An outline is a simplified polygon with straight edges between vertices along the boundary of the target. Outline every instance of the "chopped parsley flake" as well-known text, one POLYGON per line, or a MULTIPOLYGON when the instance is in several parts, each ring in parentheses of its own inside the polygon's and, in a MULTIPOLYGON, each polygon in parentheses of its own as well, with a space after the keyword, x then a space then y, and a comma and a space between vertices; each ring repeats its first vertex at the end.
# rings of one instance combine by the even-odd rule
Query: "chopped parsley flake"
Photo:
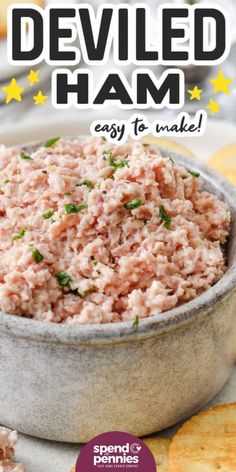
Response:
POLYGON ((109 157, 112 157, 112 152, 110 151, 103 151, 103 156, 107 156, 106 155, 109 157))
POLYGON ((56 275, 56 277, 59 283, 62 287, 70 287, 72 280, 70 276, 70 275, 65 272, 58 272, 56 275))
POLYGON ((6 184, 10 183, 10 179, 9 181, 8 179, 3 182, 5 184, 6 184))
POLYGON ((49 140, 45 143, 45 148, 49 148, 51 147, 62 138, 59 137, 55 137, 49 140))
POLYGON ((14 242, 15 241, 19 239, 23 238, 28 229, 29 228, 24 227, 26 228, 24 228, 17 234, 13 237, 14 242))
POLYGON ((51 210, 47 212, 42 215, 44 219, 49 219, 54 215, 54 211, 51 210))
POLYGON ((145 147, 149 147, 151 145, 147 143, 143 143, 144 148, 145 147))
POLYGON ((21 152, 20 157, 21 159, 26 160, 33 160, 31 156, 30 156, 24 152, 21 152))
POLYGON ((167 229, 169 229, 171 224, 171 219, 168 214, 167 214, 163 205, 161 206, 160 206, 159 210, 159 214, 164 223, 164 227, 167 229))
POLYGON ((136 199, 134 199, 129 202, 128 202, 125 204, 124 205, 125 208, 129 210, 133 210, 139 208, 142 204, 142 200, 138 198, 136 199))
POLYGON ((78 213, 87 208, 89 206, 85 203, 79 205, 69 204, 65 204, 64 206, 67 214, 78 213))
POLYGON ((196 177, 196 178, 200 176, 200 173, 198 172, 188 170, 188 173, 194 177, 196 177))
POLYGON ((134 319, 132 324, 132 328, 137 328, 139 324, 139 316, 136 315, 134 319))
POLYGON ((91 259, 93 262, 93 266, 97 266, 98 264, 98 262, 92 254, 91 259))
POLYGON ((64 193, 64 195, 69 196, 70 196, 74 193, 70 191, 68 191, 64 193))
POLYGON ((93 183, 91 181, 84 179, 86 180, 81 181, 80 183, 76 184, 76 187, 85 186, 90 190, 92 190, 94 187, 93 183))
POLYGON ((32 256, 36 263, 38 263, 42 261, 44 257, 36 247, 32 252, 32 256))
POLYGON ((56 275, 56 277, 61 287, 66 287, 70 288, 70 291, 66 293, 71 294, 72 294, 81 298, 85 298, 88 295, 95 292, 97 290, 96 287, 92 287, 87 290, 83 292, 79 292, 78 288, 74 289, 71 289, 72 278, 70 276, 67 272, 58 272, 56 275))
POLYGON ((47 174, 47 170, 42 170, 42 172, 43 174, 47 174))
POLYGON ((112 167, 116 169, 126 167, 124 166, 128 166, 129 162, 128 160, 119 158, 115 158, 113 157, 111 152, 109 151, 104 151, 103 154, 108 156, 108 164, 112 167))

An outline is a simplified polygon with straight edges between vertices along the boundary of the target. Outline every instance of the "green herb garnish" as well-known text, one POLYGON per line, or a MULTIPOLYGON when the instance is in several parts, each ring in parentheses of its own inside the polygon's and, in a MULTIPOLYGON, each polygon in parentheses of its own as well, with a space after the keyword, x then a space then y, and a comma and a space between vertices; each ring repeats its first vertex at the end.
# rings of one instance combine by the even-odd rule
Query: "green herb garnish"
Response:
POLYGON ((132 328, 137 328, 139 324, 139 316, 136 315, 134 319, 132 324, 132 328))
POLYGON ((134 199, 129 202, 128 202, 125 204, 124 205, 125 208, 129 210, 133 210, 139 208, 142 204, 142 200, 138 198, 136 199, 134 199))
POLYGON ((200 176, 200 173, 198 172, 188 170, 188 173, 194 177, 196 177, 196 178, 200 176))
POLYGON ((23 238, 28 229, 28 227, 27 229, 26 227, 22 229, 18 234, 13 237, 14 242, 15 241, 19 239, 23 238))
POLYGON ((143 143, 144 148, 145 147, 149 147, 151 145, 148 143, 143 143))
POLYGON ((6 184, 10 183, 10 179, 9 181, 8 179, 3 182, 5 184, 6 184))
POLYGON ((91 181, 84 179, 86 180, 81 181, 80 183, 76 184, 76 187, 85 186, 91 191, 94 187, 93 183, 91 181))
POLYGON ((167 229, 169 229, 171 224, 171 219, 166 212, 164 206, 162 206, 164 205, 160 206, 159 210, 159 214, 164 223, 164 227, 167 229))
POLYGON ((49 219, 54 215, 54 211, 50 210, 49 211, 43 214, 42 217, 45 219, 49 219))
POLYGON ((47 170, 42 170, 42 172, 43 174, 47 174, 47 170))
POLYGON ((32 256, 36 263, 38 263, 42 261, 44 257, 36 247, 32 252, 32 256))
POLYGON ((72 281, 71 277, 65 272, 58 272, 56 275, 56 277, 59 283, 62 287, 70 287, 70 285, 72 281))
POLYGON ((23 152, 21 152, 20 157, 21 159, 26 160, 33 160, 32 157, 31 157, 27 154, 23 152))
POLYGON ((45 143, 45 148, 49 148, 51 147, 62 138, 60 137, 55 137, 49 140, 45 143))
POLYGON ((78 213, 87 208, 89 206, 85 203, 79 205, 69 204, 65 204, 64 206, 67 214, 78 213))
POLYGON ((116 168, 116 169, 126 167, 124 166, 128 166, 129 162, 127 160, 123 159, 115 159, 112 157, 110 158, 109 158, 108 162, 110 166, 116 168))
POLYGON ((114 158, 111 151, 104 151, 103 154, 108 156, 108 164, 112 167, 116 169, 126 167, 124 166, 128 166, 129 163, 130 162, 125 159, 118 158, 114 158))
POLYGON ((70 191, 68 191, 64 193, 64 195, 69 196, 70 196, 74 193, 70 191))
POLYGON ((98 262, 92 254, 91 259, 93 262, 93 266, 97 266, 98 264, 98 262))

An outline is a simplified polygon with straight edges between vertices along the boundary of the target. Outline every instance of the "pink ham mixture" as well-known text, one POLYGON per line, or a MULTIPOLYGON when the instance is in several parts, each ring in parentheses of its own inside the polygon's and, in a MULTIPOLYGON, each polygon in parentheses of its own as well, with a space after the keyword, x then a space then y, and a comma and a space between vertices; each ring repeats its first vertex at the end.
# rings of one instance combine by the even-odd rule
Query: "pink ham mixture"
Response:
POLYGON ((218 281, 224 273, 225 263, 222 248, 229 233, 230 211, 226 204, 213 195, 201 189, 201 176, 178 165, 170 158, 164 158, 153 148, 138 142, 129 142, 119 147, 110 144, 102 139, 89 137, 71 142, 62 138, 50 147, 42 147, 31 155, 21 154, 20 150, 0 147, 0 309, 6 313, 59 323, 75 324, 94 323, 106 323, 141 319, 165 312, 198 296, 218 281))
POLYGON ((24 472, 25 470, 23 464, 17 463, 12 461, 14 453, 14 447, 18 441, 18 437, 16 431, 12 431, 4 427, 0 427, 0 472, 24 472))

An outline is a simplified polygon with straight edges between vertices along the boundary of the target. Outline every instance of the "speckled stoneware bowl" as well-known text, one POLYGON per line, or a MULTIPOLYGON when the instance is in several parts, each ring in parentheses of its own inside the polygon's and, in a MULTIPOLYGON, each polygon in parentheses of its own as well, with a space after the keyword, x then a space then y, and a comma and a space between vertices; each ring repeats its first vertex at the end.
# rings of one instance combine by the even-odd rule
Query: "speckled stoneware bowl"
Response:
MULTIPOLYGON (((229 378, 236 356, 236 190, 220 176, 196 162, 170 151, 175 160, 191 170, 199 170, 207 188, 229 204, 232 212, 232 226, 227 252, 228 269, 223 278, 213 287, 193 301, 163 314, 141 321, 136 331, 128 322, 102 325, 65 326, 36 321, 5 314, 0 315, 0 423, 28 434, 52 440, 75 442, 85 442, 101 432, 116 430, 126 431, 138 436, 149 434, 167 427, 192 414, 212 398, 229 378)), ((27 151, 32 150, 28 144, 27 151)))

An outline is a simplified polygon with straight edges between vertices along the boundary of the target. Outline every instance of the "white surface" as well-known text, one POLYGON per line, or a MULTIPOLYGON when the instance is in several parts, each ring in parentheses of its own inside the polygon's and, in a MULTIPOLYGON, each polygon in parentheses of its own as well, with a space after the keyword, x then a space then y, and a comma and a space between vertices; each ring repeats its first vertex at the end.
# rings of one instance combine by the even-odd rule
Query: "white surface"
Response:
MULTIPOLYGON (((80 445, 72 445, 56 443, 51 442, 28 437, 20 434, 20 440, 16 450, 16 459, 23 462, 26 467, 26 472, 70 472, 71 468, 75 462, 81 447, 80 445)), ((91 121, 95 118, 95 113, 90 112, 90 121, 85 120, 89 113, 83 113, 83 121, 78 119, 79 113, 75 114, 73 119, 70 114, 63 114, 63 118, 57 116, 57 118, 52 117, 48 120, 41 120, 37 122, 14 126, 14 130, 10 130, 6 128, 0 132, 0 142, 9 145, 42 139, 43 140, 53 136, 84 134, 88 132, 91 121)), ((206 135, 202 137, 194 138, 179 138, 179 143, 190 148, 193 152, 203 160, 205 160, 220 147, 236 141, 236 125, 224 122, 216 122, 209 120, 206 135)), ((212 404, 236 401, 236 367, 235 367, 231 378, 223 389, 211 403, 212 404)), ((149 119, 156 119, 156 115, 148 115, 149 119)), ((169 435, 171 431, 164 433, 169 435)))

